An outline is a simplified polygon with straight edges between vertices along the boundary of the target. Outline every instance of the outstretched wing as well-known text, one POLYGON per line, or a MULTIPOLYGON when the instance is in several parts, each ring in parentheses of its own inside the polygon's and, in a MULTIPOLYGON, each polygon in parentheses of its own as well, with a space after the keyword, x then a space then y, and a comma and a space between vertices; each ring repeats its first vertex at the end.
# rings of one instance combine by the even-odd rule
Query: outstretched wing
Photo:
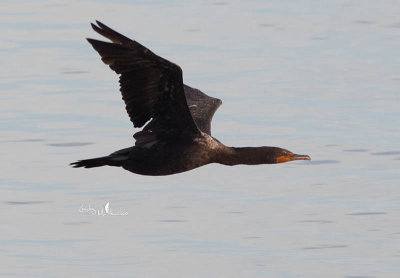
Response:
POLYGON ((217 109, 221 106, 222 102, 220 99, 214 98, 207 95, 197 89, 184 85, 184 90, 187 102, 192 116, 198 128, 202 131, 210 135, 211 135, 211 124, 213 116, 217 109))
MULTIPOLYGON (((102 61, 118 74, 120 74, 119 82, 123 100, 124 100, 128 114, 135 127, 141 127, 151 119, 158 124, 150 127, 146 126, 139 134, 145 135, 153 141, 158 140, 165 140, 179 138, 186 136, 193 136, 200 133, 192 117, 187 104, 184 92, 182 77, 182 71, 179 66, 163 58, 158 56, 142 45, 120 34, 98 21, 96 21, 97 25, 91 24, 93 29, 100 34, 112 41, 112 43, 91 39, 88 40, 95 50, 100 54, 102 61)), ((142 145, 139 141, 135 145, 142 145)))

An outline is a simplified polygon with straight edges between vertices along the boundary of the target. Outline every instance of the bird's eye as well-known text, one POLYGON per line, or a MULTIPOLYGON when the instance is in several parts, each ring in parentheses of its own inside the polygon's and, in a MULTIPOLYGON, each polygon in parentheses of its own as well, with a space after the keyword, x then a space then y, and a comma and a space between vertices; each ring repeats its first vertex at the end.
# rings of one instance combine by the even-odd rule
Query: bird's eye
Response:
POLYGON ((282 152, 283 157, 284 156, 287 156, 287 152, 282 152))

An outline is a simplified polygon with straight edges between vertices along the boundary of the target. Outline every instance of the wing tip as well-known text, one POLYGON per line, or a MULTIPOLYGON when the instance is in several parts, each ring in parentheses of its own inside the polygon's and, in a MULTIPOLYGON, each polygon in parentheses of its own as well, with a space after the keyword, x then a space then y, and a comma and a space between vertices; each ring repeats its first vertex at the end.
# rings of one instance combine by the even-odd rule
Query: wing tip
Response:
POLYGON ((108 28, 110 28, 98 20, 95 20, 95 21, 99 27, 104 29, 108 28))
POLYGON ((90 23, 93 29, 103 29, 110 28, 98 20, 95 20, 95 23, 90 22, 92 23, 90 23))
POLYGON ((96 20, 97 25, 93 24, 95 23, 90 23, 91 26, 94 31, 103 36, 108 38, 106 34, 105 33, 106 28, 102 27, 104 26, 105 26, 105 25, 101 23, 102 22, 96 20))
POLYGON ((119 33, 106 25, 98 20, 94 20, 96 24, 92 23, 90 23, 93 30, 99 34, 107 38, 111 41, 116 44, 129 44, 133 42, 132 40, 125 36, 119 33))
POLYGON ((98 52, 99 52, 99 47, 105 44, 110 44, 107 42, 95 39, 90 38, 86 38, 86 39, 94 49, 98 52))

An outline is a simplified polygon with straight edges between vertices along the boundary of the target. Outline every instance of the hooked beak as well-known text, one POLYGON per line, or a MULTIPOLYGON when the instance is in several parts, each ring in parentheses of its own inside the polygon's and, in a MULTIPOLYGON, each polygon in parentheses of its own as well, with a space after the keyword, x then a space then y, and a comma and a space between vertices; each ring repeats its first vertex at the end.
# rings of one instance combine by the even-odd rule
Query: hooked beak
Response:
POLYGON ((310 156, 306 155, 301 155, 295 154, 289 158, 291 158, 291 160, 311 160, 310 156))
POLYGON ((293 155, 282 156, 278 157, 277 162, 277 163, 281 163, 286 162, 297 160, 311 160, 310 156, 306 155, 292 154, 293 155))

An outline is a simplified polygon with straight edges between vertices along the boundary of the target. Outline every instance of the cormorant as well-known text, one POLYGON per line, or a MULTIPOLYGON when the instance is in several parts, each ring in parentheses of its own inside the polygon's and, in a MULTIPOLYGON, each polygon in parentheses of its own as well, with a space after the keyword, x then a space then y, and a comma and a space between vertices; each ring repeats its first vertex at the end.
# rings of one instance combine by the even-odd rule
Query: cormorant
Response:
POLYGON ((91 39, 86 39, 100 55, 103 62, 119 75, 120 90, 130 119, 135 127, 144 127, 132 136, 136 139, 135 146, 117 151, 107 156, 79 161, 70 164, 74 167, 82 167, 89 168, 103 166, 118 166, 137 174, 154 176, 175 174, 213 163, 229 165, 245 164, 249 165, 281 163, 296 160, 311 160, 308 155, 298 155, 284 149, 276 147, 230 147, 226 146, 211 136, 211 123, 214 113, 223 102, 219 99, 210 97, 199 90, 189 87, 183 83, 182 71, 179 66, 157 55, 139 43, 124 36, 96 20, 97 25, 91 24, 93 29, 98 33, 109 39, 112 43, 91 39))

